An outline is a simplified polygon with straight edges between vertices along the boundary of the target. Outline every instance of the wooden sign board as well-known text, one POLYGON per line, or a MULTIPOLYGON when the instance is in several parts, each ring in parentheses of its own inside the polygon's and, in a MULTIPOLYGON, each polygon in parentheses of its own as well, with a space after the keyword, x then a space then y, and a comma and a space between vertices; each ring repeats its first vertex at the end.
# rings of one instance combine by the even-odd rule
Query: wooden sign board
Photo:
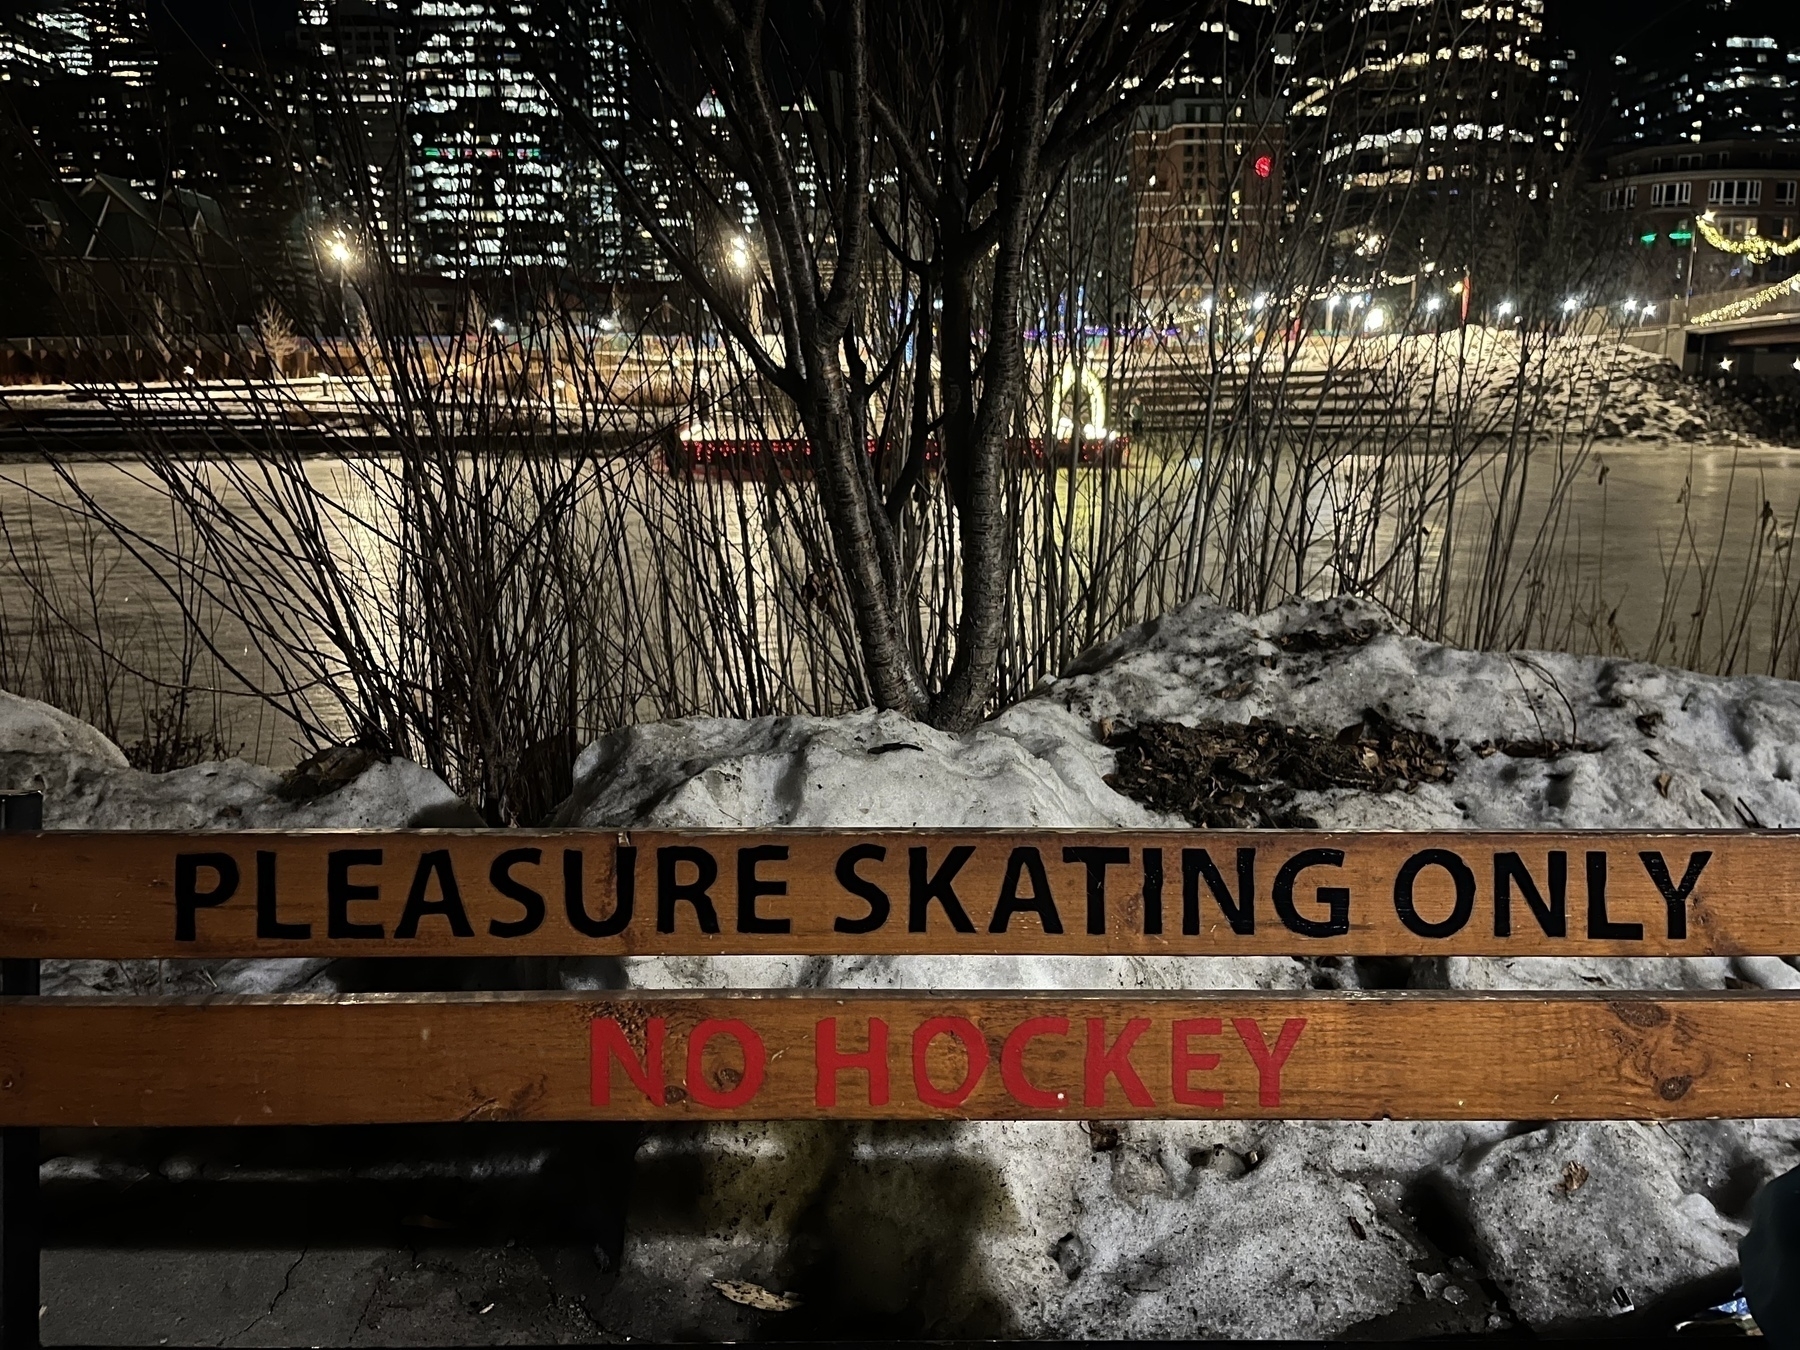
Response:
POLYGON ((48 833, 0 836, 0 955, 22 957, 473 956, 681 954, 1146 954, 1623 955, 1782 954, 1800 952, 1800 837, 1769 833, 1361 834, 1254 832, 519 832, 245 833, 48 833))
POLYGON ((1800 1115, 1800 997, 1781 994, 1193 994, 893 995, 808 993, 702 994, 221 997, 197 1000, 52 998, 7 1000, 0 1008, 0 1124, 54 1126, 302 1124, 487 1120, 575 1120, 1043 1118, 1655 1119, 1800 1115))

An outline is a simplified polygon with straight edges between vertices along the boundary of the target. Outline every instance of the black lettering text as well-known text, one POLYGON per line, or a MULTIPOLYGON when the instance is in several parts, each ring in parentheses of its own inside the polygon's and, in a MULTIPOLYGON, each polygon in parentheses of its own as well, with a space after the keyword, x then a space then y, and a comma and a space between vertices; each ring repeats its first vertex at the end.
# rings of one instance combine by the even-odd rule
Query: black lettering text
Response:
POLYGON ((1550 896, 1547 904, 1518 852, 1498 852, 1494 858, 1495 914, 1494 934, 1500 937, 1511 936, 1511 889, 1516 886, 1545 935, 1554 938, 1567 937, 1567 917, 1566 908, 1568 860, 1566 851, 1554 850, 1548 853, 1548 880, 1550 896))
POLYGON ((1407 929, 1422 937, 1440 939, 1454 935, 1466 925, 1473 912, 1476 892, 1476 882, 1473 872, 1456 853, 1442 849, 1427 849, 1413 855, 1402 864, 1394 882, 1394 899, 1397 914, 1407 929), (1425 919, 1416 910, 1414 891, 1416 879, 1422 870, 1431 866, 1440 867, 1450 875, 1456 891, 1451 913, 1443 920, 1434 923, 1425 919))
POLYGON ((175 898, 176 914, 175 937, 176 941, 196 941, 196 910, 222 905, 236 892, 240 877, 238 864, 232 856, 224 853, 182 853, 175 857, 175 898), (205 891, 199 888, 199 876, 202 870, 212 873, 216 881, 205 891))
POLYGON ((868 905, 868 913, 860 918, 838 917, 834 920, 834 930, 841 933, 864 934, 879 930, 886 923, 891 911, 890 898, 880 886, 859 876, 855 865, 864 860, 885 861, 886 850, 883 846, 867 843, 853 846, 840 855, 836 865, 836 878, 845 891, 863 900, 868 905))
POLYGON ((756 901, 763 896, 785 896, 788 890, 786 880, 758 878, 757 867, 760 862, 787 861, 789 849, 782 845, 764 845, 738 849, 737 872, 737 930, 742 933, 784 934, 791 930, 791 921, 785 918, 768 918, 757 913, 756 901))
POLYGON ((921 846, 909 848, 909 901, 908 932, 927 932, 927 907, 934 900, 940 903, 955 932, 972 933, 975 929, 953 888, 954 877, 975 851, 972 846, 954 846, 940 867, 927 879, 927 848, 921 846))
POLYGON ((1326 907, 1328 918, 1324 920, 1309 919, 1297 911, 1294 894, 1295 884, 1303 871, 1316 866, 1341 867, 1345 858, 1342 850, 1327 848, 1306 849, 1285 861, 1277 873, 1272 890, 1272 899, 1278 915, 1290 930, 1303 936, 1322 938, 1345 935, 1349 929, 1350 890, 1338 887, 1320 887, 1315 894, 1318 902, 1326 907))
POLYGON ((1090 935, 1101 935, 1107 932, 1107 917, 1105 893, 1106 867, 1113 865, 1129 865, 1131 851, 1123 847, 1067 847, 1062 851, 1065 863, 1082 863, 1086 870, 1086 928, 1090 935))
POLYGON ((630 925, 634 909, 637 848, 628 844, 615 847, 614 873, 616 902, 612 913, 603 919, 593 918, 586 909, 583 870, 584 855, 579 850, 565 849, 563 862, 565 912, 571 927, 585 936, 597 938, 613 937, 621 933, 630 925))
POLYGON ((280 921, 277 909, 277 855, 273 851, 260 851, 256 852, 256 879, 257 935, 259 939, 302 940, 310 938, 311 932, 310 924, 280 921))
POLYGON ((380 923, 354 923, 348 917, 348 905, 354 901, 373 900, 379 897, 379 886, 353 883, 348 878, 352 867, 380 866, 384 853, 379 849, 332 850, 327 857, 327 891, 328 937, 332 939, 355 939, 378 940, 385 935, 380 923))
POLYGON ((421 854, 402 914, 394 933, 395 939, 412 939, 417 937, 420 920, 429 915, 440 915, 446 919, 453 935, 459 938, 473 937, 473 930, 464 907, 448 850, 432 850, 421 854), (433 875, 437 879, 439 895, 435 900, 427 898, 426 892, 433 875))
POLYGON ((1679 886, 1674 885, 1661 851, 1640 852, 1640 858, 1665 903, 1667 915, 1667 934, 1670 939, 1684 939, 1687 935, 1687 903, 1712 855, 1711 850, 1692 853, 1679 886))
POLYGON ((992 933, 1006 933, 1012 914, 1029 910, 1038 914, 1044 933, 1061 934, 1063 929, 1040 853, 1037 848, 1026 846, 1013 849, 1009 857, 998 900, 988 931, 992 933), (1033 893, 1022 898, 1018 893, 1018 887, 1024 873, 1029 873, 1033 893))
POLYGON ((720 932, 719 923, 709 892, 718 875, 717 863, 706 849, 690 846, 670 846, 658 848, 657 932, 672 934, 675 930, 675 904, 685 901, 693 907, 699 928, 703 933, 714 934, 720 932), (685 882, 677 881, 677 867, 685 862, 695 869, 695 879, 685 882))
POLYGON ((1603 851, 1591 851, 1586 854, 1586 872, 1588 909, 1587 936, 1591 939, 1609 939, 1631 941, 1642 941, 1644 928, 1638 923, 1622 923, 1611 921, 1607 911, 1607 854, 1603 851))
POLYGON ((541 864, 542 852, 536 848, 518 848, 505 851, 495 858, 490 869, 489 881, 496 891, 519 905, 524 913, 520 918, 512 920, 489 919, 488 930, 493 937, 514 938, 530 934, 542 925, 546 914, 545 900, 541 893, 513 877, 510 869, 524 863, 534 866, 541 864))
POLYGON ((1235 935, 1252 935, 1255 930, 1255 848, 1239 848, 1237 852, 1236 866, 1239 892, 1235 899, 1206 849, 1183 849, 1182 854, 1183 876, 1183 934, 1193 937, 1201 932, 1199 884, 1202 877, 1235 935))

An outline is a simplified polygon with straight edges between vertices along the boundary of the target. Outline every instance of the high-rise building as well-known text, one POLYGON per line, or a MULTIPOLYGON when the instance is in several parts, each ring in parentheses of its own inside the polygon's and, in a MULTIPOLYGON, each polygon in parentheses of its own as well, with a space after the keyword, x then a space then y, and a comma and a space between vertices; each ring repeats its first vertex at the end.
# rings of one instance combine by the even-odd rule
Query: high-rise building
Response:
POLYGON ((1580 66, 1578 52, 1565 48, 1544 59, 1546 102, 1544 108, 1540 143, 1559 156, 1575 150, 1579 131, 1580 94, 1576 76, 1580 66))
POLYGON ((1671 146, 1679 142, 1706 142, 1762 138, 1787 141, 1800 134, 1800 30, 1791 7, 1752 6, 1726 0, 1706 0, 1693 16, 1687 44, 1638 45, 1619 53, 1608 140, 1615 146, 1671 146))
POLYGON ((1453 228, 1444 206, 1513 191, 1536 192, 1547 175, 1527 168, 1527 161, 1555 154, 1556 142, 1545 145, 1548 74, 1540 52, 1543 0, 1469 4, 1464 0, 1332 0, 1321 5, 1318 25, 1303 35, 1291 139, 1320 157, 1317 177, 1331 188, 1332 201, 1314 203, 1313 213, 1348 253, 1385 261, 1391 270, 1410 270, 1415 250, 1429 257, 1453 228))
POLYGON ((38 151, 40 170, 69 187, 82 184, 101 171, 117 175, 141 190, 156 187, 163 148, 158 142, 159 119, 153 83, 156 60, 150 41, 146 7, 141 0, 59 0, 55 3, 22 6, 0 30, 0 87, 8 88, 15 113, 38 151))
POLYGON ((1174 98, 1142 108, 1130 138, 1130 179, 1135 210, 1132 275, 1140 291, 1167 306, 1193 306, 1212 294, 1258 283, 1264 252, 1278 241, 1283 222, 1283 172, 1285 132, 1282 104, 1273 98, 1174 98))
POLYGON ((452 277, 488 270, 564 266, 569 260, 568 195, 561 114, 543 74, 554 68, 562 35, 556 18, 533 0, 418 0, 407 24, 404 81, 410 223, 418 266, 452 277))
POLYGON ((403 132, 405 101, 402 26, 404 18, 400 0, 303 0, 298 25, 306 82, 307 129, 321 198, 316 207, 327 216, 341 211, 380 236, 384 249, 402 265, 410 257, 412 242, 407 223, 408 176, 403 132))
MULTIPOLYGON (((631 129, 630 82, 627 48, 617 15, 604 5, 593 5, 569 17, 563 74, 567 93, 577 101, 576 116, 582 124, 568 129, 569 152, 565 167, 571 259, 582 272, 598 280, 616 282, 640 275, 647 260, 633 229, 628 226, 614 176, 603 163, 602 154, 623 168, 631 163, 636 145, 631 129)), ((651 186, 655 176, 642 164, 633 179, 642 188, 651 186)))

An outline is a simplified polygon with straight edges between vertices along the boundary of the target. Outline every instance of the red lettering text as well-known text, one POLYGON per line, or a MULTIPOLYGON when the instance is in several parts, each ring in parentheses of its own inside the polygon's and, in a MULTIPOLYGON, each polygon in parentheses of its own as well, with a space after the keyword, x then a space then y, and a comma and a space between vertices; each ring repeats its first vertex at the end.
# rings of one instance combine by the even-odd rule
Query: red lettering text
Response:
POLYGON ((1298 1040, 1306 1024, 1305 1018, 1286 1018, 1274 1048, 1268 1047, 1258 1024, 1252 1018, 1233 1018, 1233 1026, 1256 1065, 1259 1076, 1259 1104, 1268 1108, 1281 1105, 1280 1072, 1298 1040))
POLYGON ((1179 1104, 1218 1108, 1224 1106, 1224 1093, 1218 1090, 1193 1088, 1189 1080, 1194 1072, 1210 1072, 1217 1068, 1221 1057, 1215 1053, 1196 1053, 1190 1049, 1190 1039, 1195 1036, 1219 1036, 1222 1032, 1222 1022, 1218 1017, 1175 1020, 1172 1027, 1171 1070, 1173 1099, 1179 1104))
POLYGON ((969 1098, 987 1069, 990 1057, 986 1041, 973 1023, 966 1018, 941 1016, 926 1020, 915 1031, 912 1044, 913 1075, 916 1092, 921 1101, 936 1108, 950 1110, 960 1108, 969 1098), (941 1035, 952 1035, 962 1043, 967 1063, 966 1075, 957 1087, 947 1092, 936 1087, 930 1080, 928 1064, 931 1043, 941 1035))
POLYGON ((693 1100, 700 1105, 716 1108, 733 1108, 745 1105, 755 1096, 763 1083, 767 1058, 765 1046, 757 1033, 744 1022, 734 1019, 707 1019, 696 1026, 688 1041, 686 1088, 693 1100), (713 1081, 708 1081, 703 1072, 704 1053, 709 1043, 722 1035, 737 1040, 744 1062, 742 1073, 727 1067, 721 1068, 713 1081))
POLYGON ((1069 1028, 1068 1019, 1063 1017, 1037 1017, 1024 1020, 1009 1034, 1002 1047, 1001 1059, 1002 1081, 1008 1093, 1022 1105, 1046 1109, 1060 1109, 1067 1104, 1066 1094, 1039 1089, 1025 1077, 1023 1062, 1025 1050, 1029 1043, 1038 1037, 1051 1035, 1066 1036, 1069 1028))
POLYGON ((1129 1060, 1129 1053, 1136 1040, 1151 1025, 1148 1018, 1132 1018, 1110 1049, 1105 1045, 1106 1023, 1104 1018, 1089 1018, 1087 1024, 1084 1103, 1089 1106, 1105 1106, 1106 1081, 1109 1076, 1116 1078, 1130 1104, 1137 1107, 1152 1107, 1154 1102, 1129 1060))
POLYGON ((649 1018, 645 1030, 645 1052, 641 1062, 617 1020, 609 1017, 594 1018, 591 1024, 591 1101, 594 1106, 606 1106, 611 1104, 611 1064, 615 1060, 623 1067, 628 1078, 654 1104, 664 1106, 663 1059, 665 1036, 665 1020, 659 1017, 649 1018))
POLYGON ((815 1029, 815 1103, 821 1107, 837 1106, 837 1078, 840 1073, 852 1069, 861 1069, 867 1074, 869 1105, 884 1106, 889 1102, 888 1026, 881 1018, 870 1018, 868 1029, 868 1049, 860 1053, 840 1053, 837 1044, 837 1019, 827 1018, 818 1022, 815 1029))

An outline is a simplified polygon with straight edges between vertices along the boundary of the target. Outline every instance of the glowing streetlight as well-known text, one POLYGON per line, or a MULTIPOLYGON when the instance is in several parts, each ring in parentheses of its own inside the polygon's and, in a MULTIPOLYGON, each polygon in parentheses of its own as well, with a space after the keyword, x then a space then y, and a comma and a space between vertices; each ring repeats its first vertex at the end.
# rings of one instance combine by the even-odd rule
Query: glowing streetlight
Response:
POLYGON ((1370 309, 1365 317, 1363 326, 1365 332, 1372 333, 1380 331, 1385 324, 1386 320, 1385 310, 1378 306, 1370 309))
POLYGON ((1732 369, 1733 363, 1732 358, 1727 358, 1720 359, 1719 368, 1722 371, 1728 372, 1732 369))
POLYGON ((1502 320, 1506 319, 1513 313, 1514 305, 1509 299, 1501 302, 1497 308, 1496 312, 1498 317, 1502 320))
POLYGON ((1563 313, 1571 315, 1579 308, 1580 301, 1575 297, 1572 296, 1565 299, 1562 305, 1563 313))
POLYGON ((490 321, 490 326, 496 333, 504 333, 506 330, 506 324, 503 318, 496 317, 490 321))
POLYGON ((1435 314, 1441 310, 1443 301, 1441 297, 1433 296, 1427 301, 1426 308, 1427 312, 1435 314))
POLYGON ((730 244, 729 261, 734 270, 741 272, 746 272, 750 269, 752 261, 749 246, 746 240, 741 237, 734 237, 730 244))
POLYGON ((1268 298, 1266 294, 1258 294, 1253 298, 1252 305, 1253 312, 1258 312, 1265 308, 1267 304, 1268 298))

